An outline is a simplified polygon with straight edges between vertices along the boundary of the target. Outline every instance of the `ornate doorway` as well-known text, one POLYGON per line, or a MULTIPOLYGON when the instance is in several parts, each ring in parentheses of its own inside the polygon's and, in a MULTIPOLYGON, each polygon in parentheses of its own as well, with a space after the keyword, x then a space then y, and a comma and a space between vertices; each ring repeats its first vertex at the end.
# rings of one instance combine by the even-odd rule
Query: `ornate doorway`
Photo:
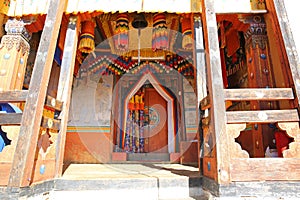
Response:
POLYGON ((121 89, 120 93, 124 94, 123 91, 125 91, 126 95, 121 104, 123 104, 122 112, 120 112, 120 116, 122 123, 123 130, 120 134, 120 139, 116 146, 122 147, 122 151, 130 153, 171 153, 175 152, 176 136, 176 122, 175 118, 176 114, 175 110, 176 102, 174 98, 164 87, 152 73, 147 73, 140 77, 139 77, 137 82, 126 92, 125 86, 121 89))

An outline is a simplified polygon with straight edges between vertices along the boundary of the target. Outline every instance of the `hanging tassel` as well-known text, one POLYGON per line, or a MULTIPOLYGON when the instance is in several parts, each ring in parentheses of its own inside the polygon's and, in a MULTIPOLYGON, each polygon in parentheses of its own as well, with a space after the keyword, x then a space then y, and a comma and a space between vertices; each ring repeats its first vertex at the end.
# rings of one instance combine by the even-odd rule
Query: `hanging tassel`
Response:
POLYGON ((192 35, 191 22, 189 16, 184 16, 181 21, 182 32, 183 36, 182 41, 182 48, 186 50, 192 50, 192 46, 193 42, 192 35))
POLYGON ((166 50, 168 47, 168 35, 166 23, 166 17, 164 13, 157 13, 159 14, 155 14, 153 18, 153 22, 152 41, 152 47, 153 51, 155 51, 161 49, 166 50))
POLYGON ((115 32, 114 40, 115 48, 119 50, 125 51, 128 50, 129 44, 129 38, 128 34, 129 28, 129 17, 127 13, 121 13, 117 15, 116 25, 115 32))
POLYGON ((80 40, 78 50, 84 53, 88 53, 93 52, 95 48, 94 35, 94 31, 95 25, 94 21, 90 20, 91 21, 87 21, 83 22, 82 27, 82 32, 80 36, 80 40))

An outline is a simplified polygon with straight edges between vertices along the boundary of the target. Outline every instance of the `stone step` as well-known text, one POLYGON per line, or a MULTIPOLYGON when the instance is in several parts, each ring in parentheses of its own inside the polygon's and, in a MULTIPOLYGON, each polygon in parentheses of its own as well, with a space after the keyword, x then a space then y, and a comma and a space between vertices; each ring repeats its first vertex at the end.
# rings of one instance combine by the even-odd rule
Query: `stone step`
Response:
MULTIPOLYGON (((56 180, 54 190, 51 194, 54 198, 52 199, 64 199, 65 195, 70 195, 76 197, 82 196, 88 195, 102 197, 101 199, 128 199, 132 200, 147 199, 151 200, 178 199, 190 199, 194 197, 203 195, 202 182, 202 178, 197 171, 197 168, 188 166, 184 166, 177 164, 162 164, 146 163, 144 164, 121 164, 99 165, 72 165, 67 169, 62 178, 56 180)), ((73 199, 70 196, 66 199, 73 199)))
POLYGON ((170 160, 170 154, 168 153, 128 153, 127 156, 127 161, 146 162, 169 162, 170 160))
POLYGON ((17 191, 13 194, 9 191, 1 196, 0 190, 0 199, 21 199, 17 197, 30 200, 62 200, 66 199, 79 200, 85 199, 94 200, 103 199, 118 200, 122 199, 139 200, 141 199, 146 200, 205 200, 205 192, 202 188, 202 176, 200 175, 197 167, 187 166, 178 164, 162 163, 150 163, 128 164, 72 164, 68 166, 64 172, 62 177, 46 182, 41 182, 23 190, 17 191))

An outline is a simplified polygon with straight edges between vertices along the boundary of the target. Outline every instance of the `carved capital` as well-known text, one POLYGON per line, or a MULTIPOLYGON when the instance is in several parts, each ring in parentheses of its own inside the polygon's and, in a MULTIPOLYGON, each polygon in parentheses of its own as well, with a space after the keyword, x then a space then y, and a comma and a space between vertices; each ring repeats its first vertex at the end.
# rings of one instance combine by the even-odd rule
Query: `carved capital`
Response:
POLYGON ((267 35, 267 31, 266 24, 264 20, 263 16, 256 15, 256 16, 251 17, 243 19, 244 24, 245 23, 247 23, 250 25, 248 29, 244 34, 246 41, 246 48, 248 48, 252 46, 252 47, 254 50, 257 46, 262 49, 265 49, 268 39, 267 35))
POLYGON ((73 30, 76 28, 77 20, 78 22, 77 16, 70 16, 69 20, 68 27, 73 30))
POLYGON ((25 40, 22 36, 18 35, 4 35, 2 38, 0 45, 0 51, 2 48, 6 48, 9 51, 14 48, 16 48, 17 51, 19 51, 21 50, 23 55, 28 54, 30 49, 30 45, 29 45, 28 41, 25 40))
POLYGON ((6 22, 5 26, 5 30, 8 36, 9 35, 19 35, 23 37, 26 41, 29 41, 31 39, 31 35, 27 30, 25 27, 26 23, 22 20, 18 20, 14 18, 15 19, 10 19, 6 22))

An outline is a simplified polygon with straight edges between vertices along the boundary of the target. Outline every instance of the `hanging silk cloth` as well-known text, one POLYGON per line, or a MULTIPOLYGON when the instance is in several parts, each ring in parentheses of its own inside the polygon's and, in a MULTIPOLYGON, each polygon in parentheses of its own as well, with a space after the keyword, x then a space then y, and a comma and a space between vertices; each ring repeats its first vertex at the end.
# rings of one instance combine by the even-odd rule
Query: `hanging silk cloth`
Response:
POLYGON ((124 151, 126 152, 139 153, 143 153, 144 151, 144 104, 143 99, 144 93, 140 90, 129 100, 128 107, 127 121, 126 124, 125 136, 124 151))
POLYGON ((152 47, 153 51, 155 51, 159 49, 163 49, 164 50, 168 48, 168 34, 166 22, 166 15, 163 13, 158 13, 154 15, 153 20, 152 40, 152 47))
POLYGON ((129 17, 127 13, 121 13, 117 15, 115 33, 114 40, 114 44, 116 49, 124 51, 128 50, 129 42, 129 38, 128 34, 129 28, 129 17))
POLYGON ((188 14, 185 15, 184 14, 181 20, 181 25, 183 37, 182 40, 182 48, 187 50, 191 50, 192 48, 193 40, 192 35, 191 22, 190 15, 188 14))

